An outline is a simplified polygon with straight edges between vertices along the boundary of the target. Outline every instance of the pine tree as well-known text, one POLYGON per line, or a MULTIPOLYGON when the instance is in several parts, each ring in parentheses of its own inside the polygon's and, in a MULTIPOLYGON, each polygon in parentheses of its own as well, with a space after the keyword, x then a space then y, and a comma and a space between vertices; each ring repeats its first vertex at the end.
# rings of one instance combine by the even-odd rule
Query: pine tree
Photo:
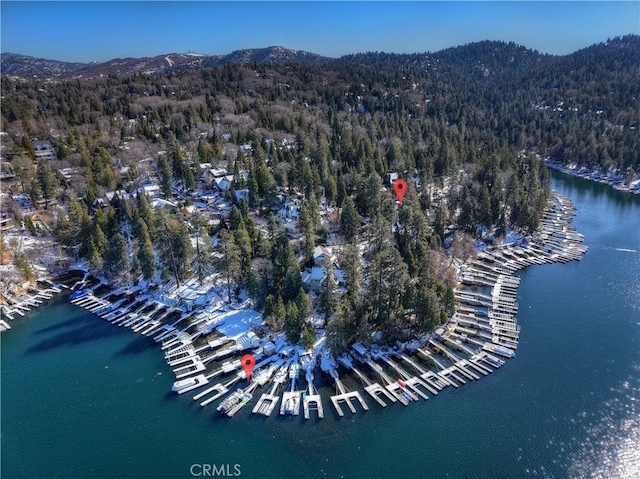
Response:
POLYGON ((170 198, 172 193, 171 186, 172 188, 172 175, 170 166, 166 156, 164 155, 160 155, 157 162, 158 172, 160 176, 162 189, 165 198, 170 198))
POLYGON ((347 196, 343 202, 343 206, 340 217, 340 228, 343 238, 348 242, 352 242, 355 240, 360 224, 360 218, 352 200, 347 196))
POLYGON ((33 162, 31 159, 24 157, 18 157, 13 159, 11 163, 16 177, 16 180, 20 183, 22 191, 26 193, 27 191, 26 186, 30 184, 30 183, 34 177, 33 162))
POLYGON ((209 247, 210 243, 209 237, 206 233, 207 222, 205 217, 198 211, 191 216, 189 221, 196 240, 196 248, 194 260, 194 268, 201 283, 202 282, 210 264, 211 264, 210 249, 209 247))
POLYGON ((338 285, 335 276, 334 268, 329 258, 325 258, 323 266, 326 272, 326 280, 324 285, 322 286, 319 301, 320 308, 324 312, 325 320, 331 317, 339 307, 338 298, 335 291, 338 285))
POLYGON ((310 324, 306 324, 303 328, 301 340, 301 344, 305 349, 310 350, 313 346, 315 342, 315 332, 314 328, 310 324))
POLYGON ((86 258, 88 262, 91 269, 95 271, 101 267, 102 263, 102 257, 97 248, 93 240, 89 239, 88 243, 87 248, 86 258))
POLYGON ((352 244, 347 244, 342 248, 340 260, 340 265, 343 271, 348 295, 352 303, 359 300, 362 279, 360 257, 357 247, 352 244))
POLYGON ((186 271, 193 254, 193 250, 185 223, 181 218, 165 213, 161 211, 160 226, 162 232, 161 236, 158 240, 160 255, 164 263, 171 265, 176 282, 180 285, 180 280, 186 271))
POLYGON ((126 241, 125 240, 121 233, 117 232, 110 240, 105 255, 104 267, 108 272, 115 273, 123 272, 128 270, 130 265, 126 241))
POLYGON ((96 249, 97 253, 104 257, 105 251, 107 244, 107 240, 105 235, 100 224, 96 222, 92 233, 90 237, 91 242, 96 249))
POLYGON ((387 245, 376 255, 370 267, 370 281, 367 293, 367 303, 372 312, 371 319, 374 325, 378 326, 391 335, 397 332, 404 317, 404 311, 402 301, 409 279, 407 267, 396 248, 387 245))
POLYGON ((286 306, 286 313, 284 325, 284 329, 286 336, 289 341, 293 343, 297 343, 300 339, 300 328, 301 326, 299 318, 299 313, 298 308, 295 301, 289 301, 286 306))
POLYGON ((220 233, 216 250, 218 254, 215 264, 225 280, 227 285, 228 299, 229 304, 232 300, 231 293, 233 285, 240 279, 241 269, 241 264, 240 249, 235 243, 233 234, 224 229, 220 233))
POLYGON ((139 241, 138 257, 142 274, 145 280, 150 280, 155 276, 156 270, 155 257, 153 248, 147 229, 146 224, 141 220, 141 229, 139 241))

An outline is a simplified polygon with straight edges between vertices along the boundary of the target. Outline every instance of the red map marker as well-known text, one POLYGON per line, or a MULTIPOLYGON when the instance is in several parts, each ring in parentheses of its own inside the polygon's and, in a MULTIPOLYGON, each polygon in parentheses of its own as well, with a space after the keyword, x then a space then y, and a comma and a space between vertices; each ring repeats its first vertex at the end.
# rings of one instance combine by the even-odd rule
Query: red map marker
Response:
POLYGON ((407 188, 407 183, 402 179, 397 179, 393 184, 393 188, 396 195, 400 203, 401 204, 402 204, 403 198, 406 192, 407 188))
POLYGON ((255 365, 255 359, 253 355, 251 354, 247 354, 241 357, 241 365, 246 375, 248 381, 250 378, 255 365))

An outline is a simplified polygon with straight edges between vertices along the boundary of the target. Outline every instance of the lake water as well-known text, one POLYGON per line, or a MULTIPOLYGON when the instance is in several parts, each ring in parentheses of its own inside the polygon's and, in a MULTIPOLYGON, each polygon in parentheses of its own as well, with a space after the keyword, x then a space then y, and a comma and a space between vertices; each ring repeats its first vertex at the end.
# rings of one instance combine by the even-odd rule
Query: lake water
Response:
POLYGON ((638 413, 640 366, 640 197, 621 193, 605 186, 553 173, 554 189, 573 200, 579 211, 573 223, 583 235, 590 250, 581 262, 531 267, 523 271, 518 297, 521 332, 517 357, 489 376, 405 408, 397 403, 383 410, 369 398, 370 411, 338 418, 328 399, 330 388, 322 391, 325 410, 324 420, 252 416, 248 406, 231 419, 216 416, 215 404, 201 409, 189 393, 179 397, 170 391, 173 379, 158 345, 62 301, 12 323, 12 330, 1 336, 1 476, 7 478, 152 478, 191 477, 206 469, 196 465, 215 465, 218 471, 248 477, 434 477, 438 478, 561 477, 640 478, 640 424, 638 413))

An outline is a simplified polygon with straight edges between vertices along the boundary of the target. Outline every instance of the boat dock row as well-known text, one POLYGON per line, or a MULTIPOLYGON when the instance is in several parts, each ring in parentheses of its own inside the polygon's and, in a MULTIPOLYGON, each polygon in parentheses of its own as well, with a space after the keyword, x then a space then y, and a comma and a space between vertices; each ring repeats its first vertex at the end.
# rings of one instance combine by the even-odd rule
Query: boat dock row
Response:
MULTIPOLYGON (((307 420, 314 416, 324 418, 323 400, 314 381, 313 371, 318 362, 334 384, 336 392, 330 398, 338 416, 345 416, 344 406, 354 414, 358 408, 368 412, 369 406, 360 392, 347 386, 338 373, 338 363, 361 381, 367 394, 383 408, 396 402, 405 406, 436 395, 447 386, 458 387, 488 374, 503 362, 480 342, 466 345, 457 340, 457 353, 451 345, 452 337, 445 340, 434 335, 416 351, 386 352, 366 353, 366 360, 356 367, 351 355, 340 356, 337 362, 321 347, 314 357, 297 347, 288 346, 282 335, 259 337, 249 331, 229 336, 220 329, 229 313, 227 309, 210 309, 207 314, 186 312, 174 304, 162 302, 141 290, 125 290, 98 297, 90 293, 77 295, 71 302, 100 316, 113 324, 147 336, 159 343, 168 364, 175 374, 174 391, 180 395, 191 393, 203 408, 221 400, 215 411, 228 416, 236 415, 245 405, 255 402, 251 413, 269 416, 278 408, 279 414, 285 416, 298 416, 301 412, 307 420), (241 370, 239 356, 250 350, 258 362, 250 381, 245 382, 245 373, 241 370), (302 391, 298 385, 302 371, 307 384, 302 391), (437 372, 429 369, 429 362, 440 368, 437 372), (261 394, 256 394, 260 387, 265 391, 261 394)), ((504 316, 482 318, 488 324, 493 320, 502 321, 504 316)))
POLYGON ((224 303, 224 291, 216 291, 215 281, 210 289, 194 280, 182 285, 160 285, 153 294, 145 287, 122 288, 98 298, 90 292, 77 295, 71 302, 95 313, 115 325, 129 328, 158 342, 175 377, 173 389, 179 395, 189 393, 203 408, 219 400, 216 411, 230 417, 255 400, 250 413, 269 416, 277 409, 281 416, 299 416, 301 409, 306 420, 315 415, 320 419, 324 417, 322 398, 313 373, 318 365, 336 389, 330 399, 339 418, 345 416, 344 405, 354 415, 358 408, 368 412, 369 407, 360 391, 353 388, 353 380, 382 408, 397 402, 404 406, 429 399, 448 387, 458 388, 487 376, 504 365, 506 360, 515 357, 520 331, 516 316, 518 311, 517 292, 520 280, 513 272, 530 265, 580 259, 586 250, 581 237, 567 224, 575 212, 569 201, 555 194, 550 199, 539 229, 527 242, 497 246, 480 252, 475 260, 461 269, 462 282, 477 289, 454 289, 456 312, 444 326, 402 347, 381 349, 356 343, 336 360, 320 339, 309 352, 288 343, 282 333, 273 334, 247 326, 244 320, 229 327, 230 316, 247 314, 247 309, 239 305, 237 310, 224 303), (241 369, 241 355, 251 352, 257 362, 250 378, 241 369), (195 296, 194 290, 206 296, 197 307, 176 299, 181 294, 195 296))
POLYGON ((582 244, 583 237, 569 224, 576 211, 571 201, 553 192, 549 199, 538 229, 528 241, 523 241, 518 244, 503 244, 481 251, 471 263, 462 267, 460 272, 462 284, 480 289, 491 288, 491 293, 484 293, 466 288, 457 289, 453 292, 456 300, 456 312, 444 328, 446 336, 450 336, 460 343, 464 342, 482 346, 483 351, 494 353, 507 358, 513 357, 518 345, 520 329, 516 319, 518 308, 516 300, 520 278, 512 275, 517 271, 531 265, 578 260, 582 259, 588 248, 582 244))
POLYGON ((31 310, 37 308, 46 302, 50 301, 54 295, 58 294, 62 291, 61 287, 52 285, 48 288, 41 289, 31 288, 28 293, 22 294, 18 296, 14 296, 5 291, 0 294, 0 299, 2 303, 0 310, 0 332, 10 329, 9 321, 13 321, 16 316, 23 316, 31 310))

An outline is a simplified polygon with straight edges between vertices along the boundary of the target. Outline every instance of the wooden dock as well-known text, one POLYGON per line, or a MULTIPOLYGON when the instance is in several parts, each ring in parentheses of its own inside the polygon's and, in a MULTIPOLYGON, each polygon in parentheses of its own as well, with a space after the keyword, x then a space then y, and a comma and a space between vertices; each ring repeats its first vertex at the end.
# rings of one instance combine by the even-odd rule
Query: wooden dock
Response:
POLYGON ((275 408, 280 398, 278 392, 285 382, 287 377, 286 373, 288 365, 286 363, 277 371, 271 387, 267 393, 263 393, 254 407, 252 411, 254 413, 269 416, 275 408))
POLYGON ((212 393, 216 393, 214 395, 200 403, 200 407, 205 407, 212 402, 218 399, 227 393, 231 388, 240 378, 239 374, 238 376, 234 378, 223 384, 219 383, 194 396, 193 400, 198 400, 212 393))
POLYGON ((366 411, 369 409, 366 403, 358 391, 349 391, 342 383, 339 378, 335 377, 336 389, 338 394, 331 397, 331 400, 337 412, 340 417, 345 416, 339 403, 344 402, 352 413, 355 414, 356 410, 352 402, 353 401, 359 402, 362 408, 366 411))

